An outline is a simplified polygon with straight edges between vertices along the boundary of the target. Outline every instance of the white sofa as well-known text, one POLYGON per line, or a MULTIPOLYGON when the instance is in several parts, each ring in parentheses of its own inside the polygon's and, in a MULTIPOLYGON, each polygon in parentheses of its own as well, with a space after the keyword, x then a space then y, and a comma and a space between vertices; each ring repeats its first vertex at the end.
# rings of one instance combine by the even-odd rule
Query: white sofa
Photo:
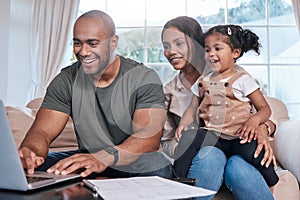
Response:
MULTIPOLYGON (((290 120, 289 118, 287 109, 285 105, 281 100, 270 97, 266 97, 271 107, 273 112, 278 119, 279 123, 272 144, 278 163, 282 168, 279 173, 280 181, 275 187, 274 195, 276 200, 300 200, 299 194, 300 172, 300 149, 298 145, 300 144, 300 120, 290 120)), ((15 139, 17 145, 19 145, 34 119, 37 110, 41 103, 42 99, 38 98, 28 103, 29 104, 25 108, 6 106, 6 110, 15 139)), ((50 151, 72 150, 77 148, 77 144, 74 132, 72 120, 70 120, 60 136, 51 144, 50 151)), ((218 193, 215 198, 215 200, 232 200, 234 199, 230 192, 224 186, 218 193)))

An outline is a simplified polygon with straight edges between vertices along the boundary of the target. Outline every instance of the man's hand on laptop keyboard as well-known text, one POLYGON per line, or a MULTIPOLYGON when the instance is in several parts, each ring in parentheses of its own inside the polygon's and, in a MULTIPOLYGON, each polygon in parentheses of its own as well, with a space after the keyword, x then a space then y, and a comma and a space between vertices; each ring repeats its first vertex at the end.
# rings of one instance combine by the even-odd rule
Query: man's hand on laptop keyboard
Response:
POLYGON ((34 173, 34 169, 44 163, 44 158, 37 155, 33 151, 26 147, 23 147, 18 150, 23 167, 26 169, 29 174, 33 174, 34 173))
POLYGON ((72 173, 76 173, 80 172, 81 177, 86 177, 92 173, 94 172, 99 173, 103 172, 107 167, 111 163, 113 163, 113 156, 107 153, 103 150, 94 154, 86 153, 80 154, 76 154, 62 160, 61 160, 46 171, 50 173, 60 174, 64 175, 72 173))

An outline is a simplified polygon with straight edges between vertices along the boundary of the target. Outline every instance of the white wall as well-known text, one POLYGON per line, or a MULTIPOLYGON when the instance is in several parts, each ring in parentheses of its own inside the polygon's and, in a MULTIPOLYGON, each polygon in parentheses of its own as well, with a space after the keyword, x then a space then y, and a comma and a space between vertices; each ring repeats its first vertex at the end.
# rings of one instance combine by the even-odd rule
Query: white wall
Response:
POLYGON ((0 41, 2 48, 0 48, 0 97, 4 102, 5 104, 23 106, 27 103, 26 99, 30 81, 30 33, 32 10, 33 0, 1 0, 0 15, 0 25, 1 29, 0 36, 0 41))
POLYGON ((2 99, 5 103, 7 99, 7 86, 8 62, 9 42, 8 43, 9 36, 10 8, 10 0, 3 0, 1 1, 0 14, 0 25, 1 29, 0 34, 0 42, 1 46, 0 51, 0 99, 2 99))

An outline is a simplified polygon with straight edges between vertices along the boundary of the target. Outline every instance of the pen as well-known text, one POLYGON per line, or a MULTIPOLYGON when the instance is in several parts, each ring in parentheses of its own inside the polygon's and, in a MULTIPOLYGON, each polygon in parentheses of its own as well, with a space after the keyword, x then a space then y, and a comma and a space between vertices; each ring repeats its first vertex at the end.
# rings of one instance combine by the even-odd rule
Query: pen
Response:
POLYGON ((92 192, 97 194, 97 186, 92 183, 89 181, 84 179, 83 181, 82 179, 83 184, 88 188, 91 190, 92 190, 92 192))

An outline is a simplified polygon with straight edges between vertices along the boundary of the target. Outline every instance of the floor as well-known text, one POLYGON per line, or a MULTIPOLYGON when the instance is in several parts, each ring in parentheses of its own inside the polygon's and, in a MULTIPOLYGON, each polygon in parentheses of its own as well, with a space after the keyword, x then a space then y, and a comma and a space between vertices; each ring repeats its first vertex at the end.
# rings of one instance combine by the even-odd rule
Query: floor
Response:
POLYGON ((233 196, 226 187, 227 186, 223 185, 216 195, 213 200, 235 200, 233 196))

